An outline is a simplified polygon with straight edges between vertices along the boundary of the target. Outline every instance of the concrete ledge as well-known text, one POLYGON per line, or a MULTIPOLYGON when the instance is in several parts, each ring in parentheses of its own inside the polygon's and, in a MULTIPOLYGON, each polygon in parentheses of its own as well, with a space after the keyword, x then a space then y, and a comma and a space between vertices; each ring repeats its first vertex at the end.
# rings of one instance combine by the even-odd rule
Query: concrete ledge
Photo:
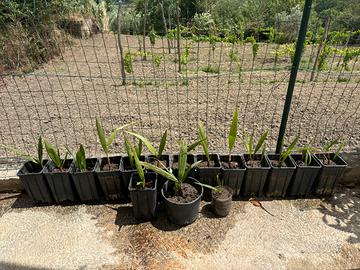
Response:
POLYGON ((345 172, 342 179, 339 182, 339 184, 350 185, 359 185, 360 183, 360 148, 359 151, 355 152, 344 153, 341 155, 346 162, 348 163, 348 167, 345 172))

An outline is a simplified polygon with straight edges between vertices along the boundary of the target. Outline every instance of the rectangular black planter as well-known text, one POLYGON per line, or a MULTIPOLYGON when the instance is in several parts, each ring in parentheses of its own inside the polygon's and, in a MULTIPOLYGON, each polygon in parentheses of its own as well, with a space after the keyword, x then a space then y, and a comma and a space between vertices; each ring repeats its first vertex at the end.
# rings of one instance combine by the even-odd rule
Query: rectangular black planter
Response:
POLYGON ((327 156, 337 164, 335 165, 327 165, 323 164, 323 157, 322 159, 323 154, 317 154, 315 155, 318 161, 321 165, 321 169, 319 174, 315 181, 314 188, 315 186, 315 194, 319 196, 332 196, 336 183, 342 176, 347 166, 347 164, 342 158, 338 156, 334 159, 335 153, 326 153, 327 156))
POLYGON ((86 159, 86 163, 87 171, 82 172, 77 169, 75 161, 71 164, 70 168, 70 172, 75 185, 76 190, 79 195, 81 201, 85 202, 92 201, 96 201, 100 200, 99 191, 98 185, 96 180, 95 169, 99 166, 99 162, 97 158, 93 158, 91 159, 86 159))
POLYGON ((224 182, 224 185, 228 186, 232 189, 234 197, 235 196, 239 196, 241 191, 241 188, 245 174, 246 169, 245 168, 243 158, 241 155, 231 155, 231 161, 234 161, 238 163, 239 167, 240 168, 229 169, 225 169, 222 163, 223 162, 228 162, 229 160, 229 156, 227 155, 221 155, 220 158, 220 162, 222 174, 222 178, 224 182))
MULTIPOLYGON (((20 169, 17 174, 25 190, 28 195, 35 203, 40 204, 49 204, 53 203, 53 199, 51 193, 51 191, 45 178, 42 172, 42 168, 36 164, 30 161, 26 161, 20 169)), ((44 165, 48 162, 44 161, 44 165)))
MULTIPOLYGON (((221 170, 220 162, 218 154, 210 154, 210 160, 214 161, 216 166, 212 167, 198 167, 194 170, 196 171, 195 178, 201 182, 202 183, 212 186, 216 186, 217 184, 217 176, 221 177, 220 176, 221 170)), ((204 198, 207 200, 211 198, 211 190, 208 188, 204 188, 204 198)), ((197 162, 201 160, 206 161, 207 159, 205 155, 197 155, 196 158, 197 162)))
MULTIPOLYGON (((177 173, 178 169, 174 167, 174 164, 177 164, 179 160, 179 155, 172 155, 171 157, 171 161, 170 165, 174 174, 177 175, 177 173)), ((195 156, 192 154, 188 154, 187 157, 187 163, 190 165, 194 164, 196 161, 196 156, 195 156)), ((194 177, 195 175, 195 168, 191 170, 188 176, 190 177, 194 177)))
POLYGON ((121 172, 120 172, 122 156, 115 156, 110 158, 110 162, 117 165, 117 169, 109 170, 102 170, 103 166, 108 163, 107 158, 99 158, 99 166, 95 168, 96 175, 99 182, 102 190, 107 200, 113 200, 122 199, 127 197, 127 189, 122 183, 121 172))
MULTIPOLYGON (((261 196, 263 195, 263 191, 270 169, 270 165, 267 156, 265 155, 262 161, 262 167, 250 167, 245 163, 250 160, 249 159, 249 155, 248 154, 244 154, 244 163, 246 170, 244 181, 241 194, 246 197, 253 196, 261 196)), ((255 160, 260 160, 262 155, 258 154, 257 153, 254 157, 255 160)))
POLYGON ((69 173, 70 163, 71 165, 72 160, 66 160, 64 166, 64 172, 52 172, 56 168, 51 160, 44 166, 43 173, 51 190, 53 198, 54 198, 55 202, 60 203, 65 203, 72 202, 76 201, 77 197, 76 191, 73 183, 69 173))
MULTIPOLYGON (((123 198, 129 198, 129 193, 128 186, 129 188, 130 179, 132 174, 137 172, 137 170, 136 169, 132 169, 130 166, 129 158, 126 156, 121 159, 120 164, 121 180, 121 184, 124 188, 124 193, 125 191, 123 198)), ((146 161, 145 156, 140 156, 139 160, 142 161, 146 161)))
POLYGON ((285 197, 285 196, 293 175, 296 169, 296 165, 295 165, 293 160, 289 156, 285 161, 286 167, 282 167, 274 166, 271 161, 273 160, 277 162, 279 159, 279 154, 269 154, 268 157, 270 164, 271 168, 265 188, 265 193, 267 197, 285 197))
POLYGON ((310 195, 315 180, 321 168, 320 164, 313 155, 310 166, 298 166, 296 162, 297 161, 301 160, 302 156, 301 154, 292 154, 291 156, 295 163, 297 168, 295 172, 292 180, 288 190, 288 195, 292 197, 301 197, 310 195))
MULTIPOLYGON (((162 154, 160 162, 161 161, 167 169, 171 168, 172 156, 168 155, 163 155, 162 154)), ((160 175, 158 175, 157 180, 157 186, 158 194, 160 194, 161 189, 163 185, 168 179, 160 175)), ((145 158, 147 162, 151 163, 157 160, 157 158, 153 155, 148 155, 150 156, 146 156, 145 158)), ((163 170, 163 167, 159 167, 162 168, 163 170)))
POLYGON ((141 220, 147 220, 151 219, 156 216, 157 194, 157 188, 156 190, 157 182, 157 174, 152 172, 148 172, 150 173, 145 173, 146 182, 152 181, 152 187, 143 189, 137 188, 137 183, 139 180, 139 176, 136 172, 131 175, 129 186, 128 186, 133 207, 134 218, 141 220))

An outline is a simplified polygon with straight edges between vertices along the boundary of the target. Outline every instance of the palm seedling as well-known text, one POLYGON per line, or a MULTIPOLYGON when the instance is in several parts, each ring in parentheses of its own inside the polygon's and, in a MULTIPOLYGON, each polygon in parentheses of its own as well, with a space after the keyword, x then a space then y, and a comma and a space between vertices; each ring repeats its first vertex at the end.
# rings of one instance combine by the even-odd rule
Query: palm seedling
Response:
POLYGON ((238 108, 236 108, 234 112, 234 114, 232 120, 228 137, 229 158, 229 164, 231 161, 231 153, 235 145, 235 142, 237 137, 238 119, 238 108))
POLYGON ((127 131, 127 133, 136 137, 139 141, 140 142, 142 142, 155 157, 158 161, 162 161, 163 159, 163 152, 165 148, 167 140, 167 131, 166 129, 161 138, 158 150, 153 146, 153 145, 148 139, 141 135, 133 132, 127 131))
MULTIPOLYGON (((129 148, 128 153, 129 154, 130 152, 133 161, 133 165, 136 169, 138 173, 139 179, 140 180, 136 183, 138 187, 143 188, 145 188, 145 182, 146 184, 145 177, 145 176, 143 168, 139 159, 140 153, 139 154, 139 149, 134 149, 134 148, 130 141, 125 137, 126 139, 126 148, 129 148)), ((130 154, 129 156, 129 161, 130 159, 130 154)))
POLYGON ((345 143, 341 143, 338 139, 336 139, 325 144, 322 150, 323 152, 322 159, 323 157, 323 164, 328 165, 330 164, 330 161, 335 161, 335 160, 339 155, 340 151, 341 152, 345 145, 345 143), (337 147, 334 153, 333 157, 331 157, 330 152, 333 147, 333 146, 337 145, 337 147))
POLYGON ((49 157, 53 163, 56 169, 57 168, 61 173, 64 169, 64 166, 68 156, 68 150, 65 154, 65 156, 62 160, 59 149, 57 149, 48 142, 49 141, 44 140, 45 147, 49 157))
POLYGON ((138 145, 134 148, 131 143, 130 141, 125 134, 123 134, 124 140, 125 149, 127 153, 130 166, 131 169, 136 169, 135 157, 136 155, 139 159, 140 158, 142 151, 142 140, 140 140, 138 141, 138 145))
POLYGON ((43 167, 43 141, 41 136, 40 135, 38 139, 37 150, 37 156, 31 156, 15 148, 3 145, 0 145, 0 147, 13 152, 18 156, 23 158, 33 163, 37 167, 40 169, 43 167))
POLYGON ((291 143, 284 152, 282 149, 284 147, 281 147, 281 152, 279 153, 278 166, 278 167, 282 167, 286 160, 292 153, 296 147, 297 144, 300 136, 298 135, 291 143))
POLYGON ((306 166, 310 166, 310 165, 312 162, 312 155, 317 149, 312 146, 308 144, 308 145, 302 147, 297 150, 301 152, 301 160, 304 164, 306 166))
MULTIPOLYGON (((164 166, 160 168, 150 163, 144 162, 140 162, 140 165, 155 172, 169 180, 174 182, 174 190, 176 195, 182 196, 182 190, 181 188, 183 183, 187 178, 191 170, 198 165, 203 161, 199 161, 191 165, 187 164, 187 156, 189 148, 185 141, 180 141, 179 146, 179 157, 178 170, 177 175, 174 175, 171 169, 169 169, 164 166)), ((193 144, 194 145, 197 143, 193 144)))
POLYGON ((111 146, 118 132, 122 130, 131 125, 132 125, 132 123, 123 125, 123 126, 117 128, 113 131, 111 133, 109 137, 106 137, 104 131, 98 118, 96 118, 96 126, 99 139, 103 150, 106 156, 108 165, 109 165, 109 171, 110 169, 110 164, 111 164, 109 155, 110 149, 111 146))
POLYGON ((244 134, 244 140, 245 148, 249 158, 250 164, 253 165, 253 162, 255 158, 255 156, 262 147, 261 159, 260 157, 260 163, 261 163, 264 157, 266 149, 267 143, 266 145, 267 134, 268 136, 268 131, 267 131, 262 134, 261 135, 259 140, 255 146, 254 139, 254 134, 248 135, 245 131, 244 134))

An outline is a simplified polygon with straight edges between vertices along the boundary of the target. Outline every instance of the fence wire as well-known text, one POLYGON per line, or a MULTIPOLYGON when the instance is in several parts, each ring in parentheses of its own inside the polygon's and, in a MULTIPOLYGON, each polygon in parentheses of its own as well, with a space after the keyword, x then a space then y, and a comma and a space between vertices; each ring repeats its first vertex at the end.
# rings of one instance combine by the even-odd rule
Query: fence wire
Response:
MULTIPOLYGON (((149 37, 145 37, 145 52, 143 46, 143 36, 122 34, 120 38, 123 49, 127 84, 122 85, 121 62, 117 33, 101 31, 83 33, 79 39, 64 29, 55 30, 57 43, 42 37, 47 43, 46 50, 57 51, 50 60, 37 65, 28 60, 26 69, 21 69, 22 57, 29 53, 22 50, 23 46, 9 40, 5 48, 11 55, 18 55, 17 63, 11 63, 14 68, 0 69, 0 119, 1 123, 0 144, 14 147, 30 154, 35 153, 37 137, 41 135, 65 152, 65 146, 74 150, 83 143, 89 156, 102 156, 95 125, 95 117, 99 117, 107 133, 125 123, 135 122, 132 128, 157 144, 164 130, 168 129, 169 139, 165 152, 176 152, 178 147, 177 141, 181 139, 192 141, 197 140, 197 124, 200 120, 205 124, 212 152, 227 152, 227 136, 234 108, 239 107, 239 137, 235 151, 243 151, 243 143, 240 138, 244 130, 258 134, 269 130, 269 149, 275 149, 290 71, 293 44, 278 44, 267 42, 256 42, 257 50, 253 43, 199 42, 182 37, 180 45, 182 71, 178 73, 178 55, 175 41, 169 42, 165 36, 158 35, 153 45, 149 37), (168 44, 173 44, 169 51, 168 44)), ((287 140, 301 134, 300 144, 311 143, 319 147, 328 140, 339 138, 345 142, 349 150, 358 149, 360 141, 360 67, 357 55, 344 64, 344 52, 348 49, 354 50, 360 48, 349 44, 329 45, 330 53, 321 56, 325 64, 314 72, 313 66, 320 44, 314 43, 305 46, 299 71, 286 133, 287 140)), ((113 154, 125 153, 122 138, 118 136, 111 150, 113 154)), ((5 165, 15 154, 0 148, 0 155, 5 165)))

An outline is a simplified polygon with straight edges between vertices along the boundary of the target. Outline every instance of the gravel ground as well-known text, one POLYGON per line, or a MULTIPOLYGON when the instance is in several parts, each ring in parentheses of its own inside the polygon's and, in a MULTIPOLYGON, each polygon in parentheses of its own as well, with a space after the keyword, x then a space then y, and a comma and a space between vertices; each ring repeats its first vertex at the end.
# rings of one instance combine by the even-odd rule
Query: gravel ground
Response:
MULTIPOLYGON (((175 52, 168 56, 164 50, 164 42, 158 40, 154 47, 147 47, 149 54, 146 61, 141 61, 141 56, 135 56, 133 63, 133 72, 128 75, 129 82, 125 87, 121 84, 115 36, 99 34, 88 39, 74 41, 71 45, 67 45, 62 55, 31 73, 24 76, 0 76, 0 118, 2 125, 0 133, 0 143, 15 146, 29 152, 34 152, 34 142, 40 133, 58 146, 76 147, 80 143, 85 143, 88 153, 99 156, 100 151, 95 128, 95 117, 100 116, 107 131, 119 125, 136 120, 135 129, 157 142, 164 129, 169 129, 170 143, 166 151, 174 151, 177 147, 176 141, 181 138, 196 139, 196 125, 199 119, 206 123, 212 151, 226 152, 226 135, 235 105, 239 107, 239 129, 254 130, 257 134, 265 130, 269 130, 269 144, 271 148, 275 147, 287 87, 289 60, 288 56, 281 57, 274 63, 276 45, 261 44, 258 54, 253 62, 250 44, 232 47, 232 45, 218 44, 214 51, 205 43, 197 44, 183 41, 182 47, 191 47, 187 69, 180 74, 176 71, 175 52), (239 78, 238 63, 229 59, 230 50, 236 51, 242 70, 239 78), (206 73, 201 70, 208 65, 220 68, 220 73, 206 73), (158 68, 152 60, 152 54, 162 57, 158 68)), ((347 142, 347 150, 356 150, 360 145, 360 72, 359 62, 355 61, 350 62, 351 72, 343 73, 341 81, 337 76, 342 72, 339 55, 327 60, 333 72, 320 72, 316 82, 309 82, 310 72, 305 69, 309 66, 306 61, 317 51, 312 47, 307 47, 298 77, 287 132, 292 138, 299 132, 302 136, 301 143, 312 141, 315 145, 321 145, 327 140, 339 137, 347 142)), ((131 36, 123 36, 122 40, 125 52, 137 53, 138 43, 137 38, 131 36)), ((118 138, 112 151, 117 154, 123 152, 122 141, 118 138)), ((240 141, 236 146, 238 151, 243 150, 240 141)), ((0 150, 0 156, 13 155, 0 150)))
POLYGON ((245 201, 236 201, 229 216, 225 218, 215 218, 204 201, 198 220, 189 226, 181 228, 169 223, 162 212, 154 221, 138 224, 133 218, 131 205, 93 205, 34 207, 25 194, 17 198, 6 198, 14 194, 0 194, 0 269, 11 269, 237 269, 354 269, 360 267, 360 188, 349 189, 339 188, 333 198, 325 200, 315 199, 262 201, 263 205, 273 216, 245 201))

